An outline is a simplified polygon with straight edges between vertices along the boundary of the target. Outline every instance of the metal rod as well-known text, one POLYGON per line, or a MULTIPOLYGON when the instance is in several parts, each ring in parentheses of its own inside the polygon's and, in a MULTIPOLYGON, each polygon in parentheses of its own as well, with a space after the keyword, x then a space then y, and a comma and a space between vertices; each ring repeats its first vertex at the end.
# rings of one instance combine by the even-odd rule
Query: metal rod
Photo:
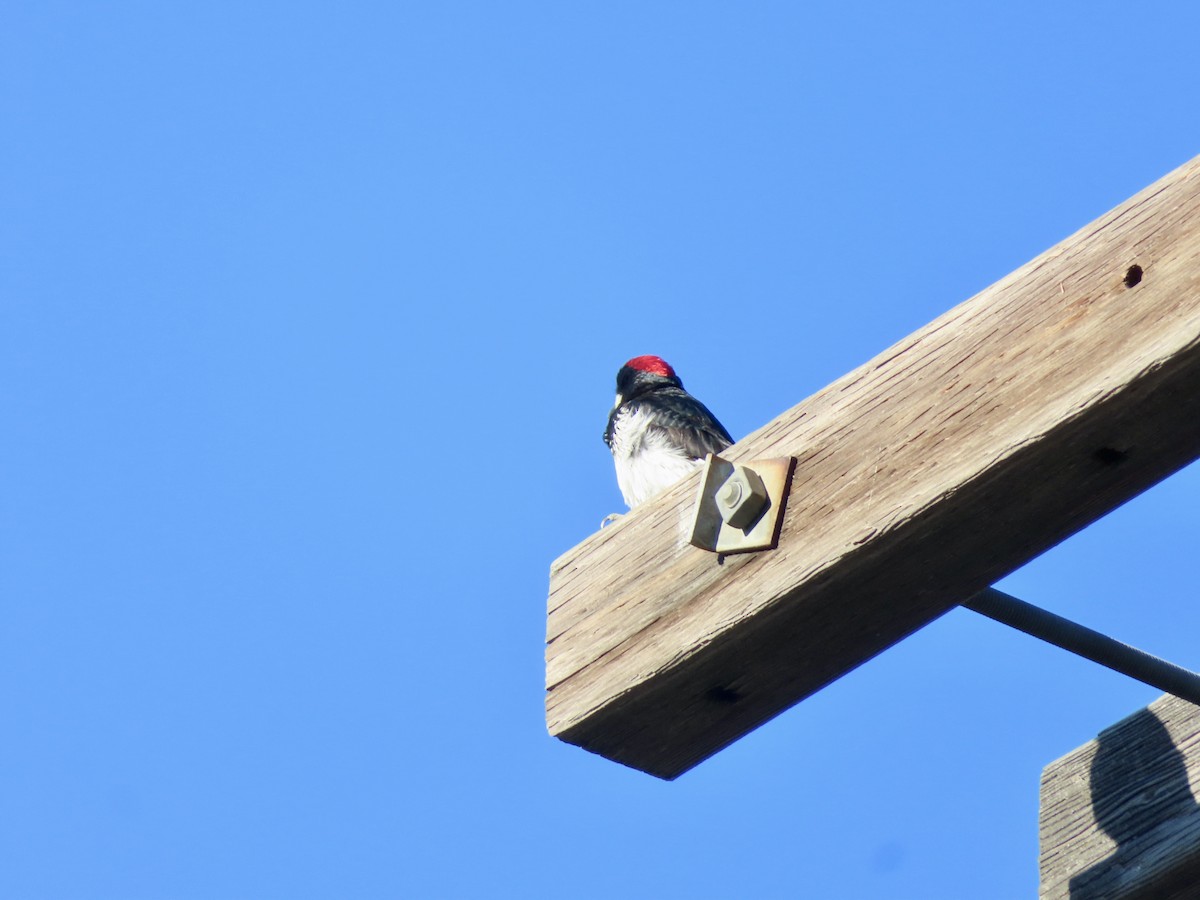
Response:
POLYGON ((992 588, 987 588, 960 605, 992 619, 1200 706, 1200 675, 992 588))

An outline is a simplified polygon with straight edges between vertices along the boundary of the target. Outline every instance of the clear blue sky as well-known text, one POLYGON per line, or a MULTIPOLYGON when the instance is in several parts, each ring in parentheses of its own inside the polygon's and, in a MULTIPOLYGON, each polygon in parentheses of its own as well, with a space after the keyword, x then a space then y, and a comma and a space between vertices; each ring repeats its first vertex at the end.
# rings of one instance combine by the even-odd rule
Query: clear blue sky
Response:
MULTIPOLYGON (((622 506, 601 436, 618 364, 637 353, 663 354, 737 437, 751 431, 1200 152, 1195 3, 821 4, 779 3, 11 3, 0 12, 0 412, 5 424, 0 450, 0 896, 30 898, 882 898, 1006 900, 1035 894, 1039 770, 1158 693, 964 611, 955 611, 680 779, 663 783, 548 738, 543 725, 543 634, 548 564, 622 506), (735 362, 728 335, 749 327, 770 332, 754 364, 735 362)), ((1200 667, 1194 564, 1200 472, 1185 471, 1005 580, 1007 590, 1189 666, 1200 667)))

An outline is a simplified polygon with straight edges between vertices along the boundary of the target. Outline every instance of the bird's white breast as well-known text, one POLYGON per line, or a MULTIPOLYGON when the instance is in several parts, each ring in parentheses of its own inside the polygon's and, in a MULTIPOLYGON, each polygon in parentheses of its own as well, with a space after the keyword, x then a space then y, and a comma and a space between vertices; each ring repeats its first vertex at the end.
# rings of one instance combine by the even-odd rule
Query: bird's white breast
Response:
POLYGON ((647 500, 679 480, 700 465, 700 461, 690 458, 683 450, 672 444, 664 432, 649 427, 651 417, 646 411, 639 411, 619 413, 615 421, 611 446, 619 488, 627 505, 632 508, 647 500))

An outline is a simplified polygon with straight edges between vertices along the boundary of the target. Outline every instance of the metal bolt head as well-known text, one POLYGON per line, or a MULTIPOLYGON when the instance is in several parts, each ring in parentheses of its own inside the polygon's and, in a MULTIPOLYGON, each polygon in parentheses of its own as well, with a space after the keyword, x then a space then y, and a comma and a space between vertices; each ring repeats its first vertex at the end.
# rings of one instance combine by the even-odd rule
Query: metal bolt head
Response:
POLYGON ((744 529, 755 521, 768 501, 769 495, 762 478, 751 469, 744 466, 735 466, 733 472, 716 493, 716 503, 722 519, 730 526, 744 529))

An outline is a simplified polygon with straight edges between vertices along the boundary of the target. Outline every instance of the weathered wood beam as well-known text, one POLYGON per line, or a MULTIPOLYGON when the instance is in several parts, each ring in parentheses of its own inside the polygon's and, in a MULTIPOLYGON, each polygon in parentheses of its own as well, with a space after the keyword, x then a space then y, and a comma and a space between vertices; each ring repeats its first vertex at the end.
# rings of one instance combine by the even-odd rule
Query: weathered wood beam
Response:
POLYGON ((1200 708, 1168 695, 1101 733, 1099 737, 1046 767, 1042 776, 1039 830, 1040 897, 1044 900, 1178 900, 1200 897, 1200 808, 1193 785, 1200 782, 1200 708))
POLYGON ((552 735, 659 777, 673 778, 1200 455, 1200 157, 1172 173, 1058 245, 748 436, 724 454, 734 461, 791 455, 798 458, 778 549, 722 558, 687 544, 697 474, 562 555, 552 564, 547 631, 547 724, 552 735))

